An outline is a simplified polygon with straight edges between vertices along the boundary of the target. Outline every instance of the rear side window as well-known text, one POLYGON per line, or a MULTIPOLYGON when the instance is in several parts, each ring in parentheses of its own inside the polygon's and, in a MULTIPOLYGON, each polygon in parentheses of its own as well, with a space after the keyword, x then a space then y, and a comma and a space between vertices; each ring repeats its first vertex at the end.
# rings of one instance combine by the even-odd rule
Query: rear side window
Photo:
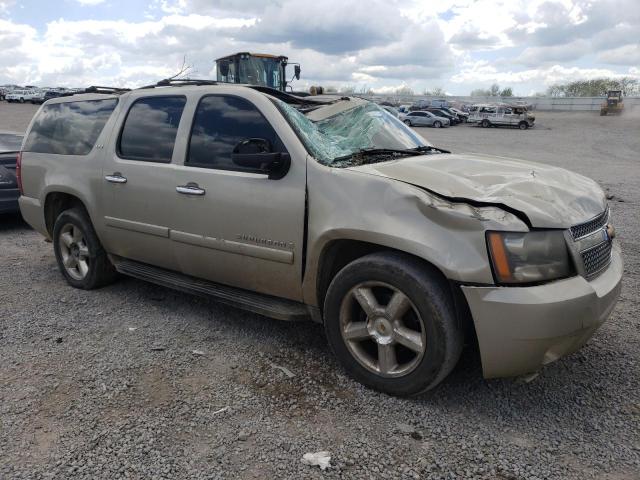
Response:
POLYGON ((272 152, 284 152, 285 148, 273 128, 256 107, 246 99, 234 96, 217 95, 203 97, 198 106, 194 120, 186 164, 190 166, 219 169, 251 172, 253 170, 239 166, 232 162, 231 155, 234 147, 244 140, 252 138, 266 139, 271 145, 272 152))
POLYGON ((87 101, 67 102, 44 106, 36 118, 26 140, 24 150, 32 152, 65 155, 86 155, 90 152, 117 104, 118 99, 104 99, 87 101))
POLYGON ((137 160, 170 163, 172 156, 178 127, 186 101, 185 97, 180 96, 168 97, 149 97, 138 100, 131 106, 123 126, 119 141, 118 152, 121 158, 137 160))

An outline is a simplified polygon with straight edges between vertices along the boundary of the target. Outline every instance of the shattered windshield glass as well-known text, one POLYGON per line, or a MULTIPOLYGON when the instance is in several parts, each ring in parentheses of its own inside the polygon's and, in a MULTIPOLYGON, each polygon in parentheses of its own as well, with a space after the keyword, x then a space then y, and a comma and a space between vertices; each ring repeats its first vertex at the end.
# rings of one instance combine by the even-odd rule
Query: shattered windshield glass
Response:
POLYGON ((345 163, 349 164, 349 157, 356 153, 368 150, 390 150, 399 151, 416 149, 428 147, 428 143, 398 119, 374 103, 368 102, 314 123, 293 107, 279 100, 275 100, 289 122, 296 131, 308 150, 317 160, 326 165, 341 166, 345 163))

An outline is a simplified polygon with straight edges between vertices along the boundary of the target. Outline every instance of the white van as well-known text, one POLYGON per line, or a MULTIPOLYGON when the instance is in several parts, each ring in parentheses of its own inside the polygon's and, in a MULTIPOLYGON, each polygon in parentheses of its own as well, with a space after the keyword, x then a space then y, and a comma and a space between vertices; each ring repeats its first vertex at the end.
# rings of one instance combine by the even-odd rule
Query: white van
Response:
POLYGON ((533 115, 529 114, 525 106, 517 105, 476 104, 470 108, 468 122, 472 123, 476 123, 483 127, 498 126, 516 126, 522 130, 528 129, 529 127, 533 127, 535 119, 533 115))

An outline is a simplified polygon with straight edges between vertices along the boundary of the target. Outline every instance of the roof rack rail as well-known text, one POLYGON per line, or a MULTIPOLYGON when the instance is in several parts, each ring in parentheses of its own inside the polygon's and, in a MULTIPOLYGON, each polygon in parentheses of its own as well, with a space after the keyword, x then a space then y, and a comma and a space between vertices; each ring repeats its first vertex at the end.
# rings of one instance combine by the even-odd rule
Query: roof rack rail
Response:
POLYGON ((211 85, 217 85, 220 83, 214 80, 202 79, 164 79, 154 84, 141 87, 139 89, 149 89, 158 87, 169 86, 188 86, 211 85))
POLYGON ((303 97, 297 95, 282 91, 269 87, 254 85, 241 85, 263 93, 268 94, 284 102, 289 104, 302 105, 321 105, 325 103, 319 102, 307 96, 303 97))
POLYGON ((90 86, 82 91, 76 93, 102 93, 107 94, 122 93, 130 91, 132 89, 126 88, 114 87, 94 86, 90 86))

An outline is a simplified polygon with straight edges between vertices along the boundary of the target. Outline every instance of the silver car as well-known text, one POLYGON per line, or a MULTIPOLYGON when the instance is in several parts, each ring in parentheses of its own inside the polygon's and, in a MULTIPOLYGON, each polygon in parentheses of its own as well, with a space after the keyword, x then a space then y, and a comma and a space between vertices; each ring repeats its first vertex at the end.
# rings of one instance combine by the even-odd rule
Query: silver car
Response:
POLYGON ((413 111, 401 117, 401 120, 406 124, 410 126, 428 126, 436 128, 447 127, 451 124, 448 119, 434 115, 433 113, 425 111, 413 111))

